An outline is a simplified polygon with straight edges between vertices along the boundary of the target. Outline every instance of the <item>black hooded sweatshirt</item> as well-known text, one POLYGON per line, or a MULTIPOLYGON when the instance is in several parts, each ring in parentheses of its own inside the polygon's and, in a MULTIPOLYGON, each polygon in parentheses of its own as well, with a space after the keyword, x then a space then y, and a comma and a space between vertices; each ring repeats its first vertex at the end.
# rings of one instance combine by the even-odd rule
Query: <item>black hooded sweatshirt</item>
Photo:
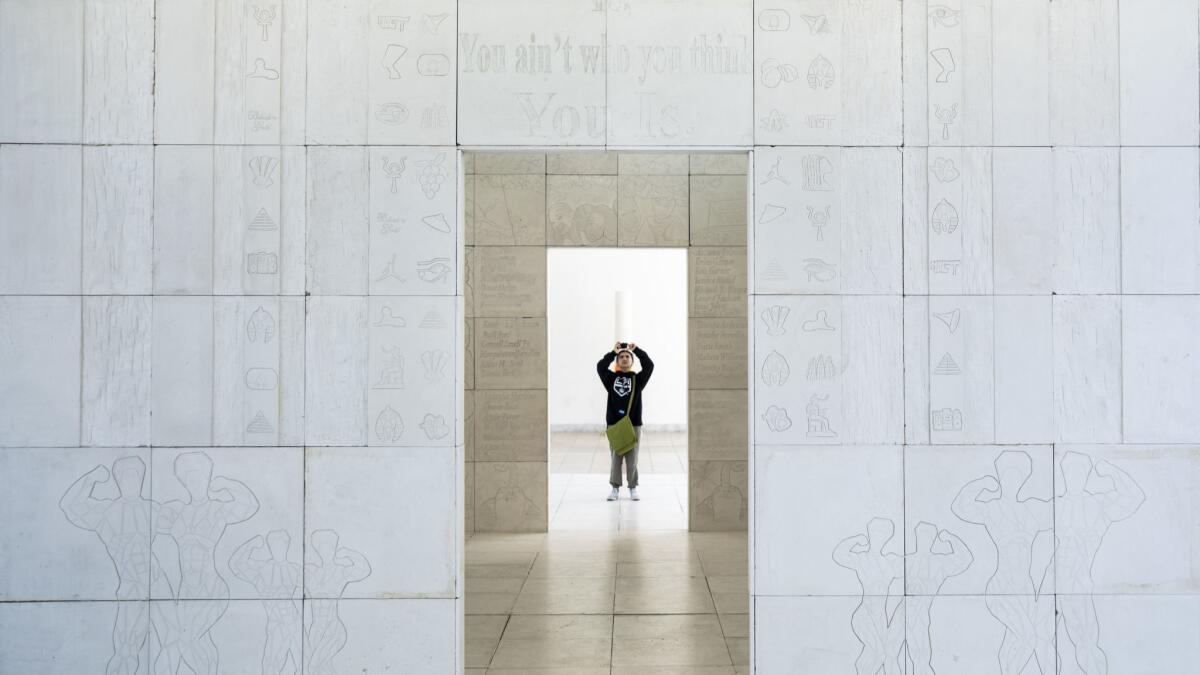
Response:
POLYGON ((632 424, 636 427, 641 427, 642 393, 654 370, 654 364, 646 352, 639 347, 631 350, 642 364, 642 370, 636 373, 624 372, 619 373, 609 370, 609 366, 615 361, 617 354, 611 350, 597 362, 597 372, 608 394, 607 399, 606 424, 612 425, 625 415, 628 407, 633 380, 636 379, 637 395, 635 396, 630 416, 632 424))

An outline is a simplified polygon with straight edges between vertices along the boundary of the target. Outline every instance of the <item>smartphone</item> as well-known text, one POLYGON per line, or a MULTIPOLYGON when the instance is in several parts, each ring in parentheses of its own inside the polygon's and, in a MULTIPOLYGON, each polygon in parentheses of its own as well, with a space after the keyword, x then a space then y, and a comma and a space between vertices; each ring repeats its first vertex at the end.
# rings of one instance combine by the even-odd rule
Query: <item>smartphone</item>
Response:
POLYGON ((628 348, 628 343, 624 342, 620 342, 622 343, 619 343, 621 348, 628 348))

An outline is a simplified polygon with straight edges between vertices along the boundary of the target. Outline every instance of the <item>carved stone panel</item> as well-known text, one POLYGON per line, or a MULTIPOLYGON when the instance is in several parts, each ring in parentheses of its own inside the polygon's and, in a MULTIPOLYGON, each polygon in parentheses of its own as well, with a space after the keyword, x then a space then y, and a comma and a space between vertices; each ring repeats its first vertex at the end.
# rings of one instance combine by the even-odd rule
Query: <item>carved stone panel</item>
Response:
POLYGON ((618 245, 623 246, 686 246, 688 242, 688 179, 687 175, 667 176, 621 175, 618 179, 618 245))
POLYGON ((476 318, 474 322, 475 336, 476 389, 544 389, 546 385, 546 320, 541 318, 476 318))
POLYGON ((547 157, 547 173, 551 175, 615 175, 618 171, 618 153, 605 151, 606 152, 586 152, 550 153, 547 157))
POLYGON ((516 174, 529 175, 546 174, 546 156, 542 154, 523 152, 518 153, 508 152, 498 152, 496 153, 474 153, 474 173, 479 174, 511 175, 516 174))
POLYGON ((607 6, 606 39, 611 44, 607 64, 608 143, 616 145, 689 145, 750 144, 753 136, 752 113, 753 102, 751 0, 721 0, 717 2, 609 2, 596 4, 607 6))
POLYGON ((473 390, 475 386, 474 366, 475 362, 474 325, 474 318, 467 316, 464 321, 465 325, 464 344, 465 344, 464 367, 464 389, 469 390, 473 390))
POLYGON ((455 404, 456 366, 452 351, 455 338, 455 302, 453 298, 422 296, 397 297, 374 296, 369 299, 369 342, 367 407, 368 445, 393 446, 452 446, 455 404))
POLYGON ((692 531, 746 530, 749 516, 747 461, 690 461, 689 466, 689 526, 692 531))
POLYGON ((692 247, 688 249, 689 299, 689 317, 745 317, 747 304, 746 283, 747 268, 746 247, 692 247))
POLYGON ((727 176, 692 176, 690 187, 690 243, 694 246, 745 246, 747 242, 747 186, 745 176, 731 175, 727 176))
POLYGON ((745 389, 747 385, 747 333, 746 320, 739 318, 691 318, 689 322, 688 348, 689 387, 693 389, 745 389))
POLYGON ((694 175, 738 175, 745 176, 747 172, 748 160, 746 153, 732 153, 726 154, 708 153, 690 155, 689 164, 689 174, 694 175))
POLYGON ((688 401, 688 452, 691 460, 746 460, 748 453, 747 411, 748 397, 746 390, 690 390, 688 401))
POLYGON ((547 243, 552 246, 615 246, 617 242, 617 180, 616 176, 572 175, 570 176, 547 176, 547 243))
POLYGON ((481 532, 545 532, 548 524, 547 499, 547 463, 543 461, 533 462, 475 462, 475 530, 481 532))
POLYGON ((691 179, 691 196, 690 213, 692 246, 746 246, 746 180, 744 175, 694 175, 691 179))
POLYGON ((214 338, 213 331, 213 297, 163 297, 153 299, 152 314, 151 442, 156 445, 184 446, 188 445, 203 446, 212 445, 212 410, 214 338))
POLYGON ((688 156, 680 153, 648 153, 628 152, 619 154, 619 175, 686 175, 689 170, 689 163, 688 156))
POLYGON ((150 401, 151 375, 151 298, 144 296, 121 297, 104 296, 83 299, 82 435, 79 443, 84 446, 149 445, 151 417, 150 401))
POLYGON ((465 461, 469 464, 475 461, 474 451, 475 443, 475 428, 474 424, 475 414, 475 390, 466 390, 464 393, 464 451, 465 461))
POLYGON ((455 294, 456 270, 456 254, 457 154, 450 148, 422 148, 372 147, 369 151, 369 198, 370 230, 368 252, 368 288, 374 294, 449 295, 455 294))
MULTIPOLYGON (((0 447, 39 446, 74 446, 80 442, 79 413, 81 370, 81 302, 79 297, 43 297, 14 296, 0 298, 0 381, 0 399, 4 405, 0 418, 0 447)), ((203 399, 209 393, 201 388, 195 397, 203 399)), ((198 407, 205 407, 201 399, 198 407)), ((184 350, 190 345, 181 345, 184 350)))
POLYGON ((81 269, 81 186, 82 156, 79 146, 27 145, 5 145, 0 149, 0 223, 0 294, 74 294, 80 292, 81 269))
POLYGON ((475 393, 475 441, 474 456, 477 461, 543 461, 547 458, 548 442, 547 392, 543 389, 533 390, 482 390, 475 393))
POLYGON ((539 245, 545 243, 546 207, 546 176, 540 173, 535 175, 476 175, 474 196, 473 241, 476 246, 521 245, 539 245))
POLYGON ((462 0, 457 4, 461 20, 459 29, 458 72, 459 98, 458 141, 465 144, 538 145, 604 145, 606 137, 606 3, 589 0, 527 0, 517 9, 505 4, 502 9, 492 0, 462 0))
POLYGON ((532 317, 545 316, 546 253, 543 247, 481 247, 475 247, 473 255, 472 286, 474 297, 474 315, 481 317, 532 317))

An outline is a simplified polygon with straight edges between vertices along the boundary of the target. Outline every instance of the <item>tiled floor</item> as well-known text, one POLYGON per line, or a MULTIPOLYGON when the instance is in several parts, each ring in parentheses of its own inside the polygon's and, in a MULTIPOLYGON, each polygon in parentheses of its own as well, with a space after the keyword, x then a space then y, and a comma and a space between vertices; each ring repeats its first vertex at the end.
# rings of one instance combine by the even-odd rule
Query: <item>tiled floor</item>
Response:
POLYGON ((616 504, 603 501, 610 489, 608 481, 611 457, 606 438, 602 433, 555 433, 551 436, 548 486, 551 530, 687 530, 687 433, 644 431, 638 461, 640 502, 629 502, 627 491, 623 486, 620 499, 616 504))
POLYGON ((686 434, 659 434, 654 438, 647 432, 641 450, 642 502, 630 502, 624 489, 620 502, 606 502, 608 455, 598 434, 555 434, 551 456, 551 532, 544 534, 476 534, 467 541, 466 624, 467 672, 476 674, 613 675, 697 673, 733 675, 748 671, 747 541, 745 533, 690 533, 686 531, 686 434), (552 473, 566 466, 574 473, 552 473))

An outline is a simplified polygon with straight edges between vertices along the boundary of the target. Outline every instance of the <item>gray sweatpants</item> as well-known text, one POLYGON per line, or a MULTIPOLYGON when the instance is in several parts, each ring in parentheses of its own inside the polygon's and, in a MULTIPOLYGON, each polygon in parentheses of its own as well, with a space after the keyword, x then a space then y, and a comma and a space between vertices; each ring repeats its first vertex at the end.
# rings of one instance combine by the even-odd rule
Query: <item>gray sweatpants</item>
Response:
POLYGON ((638 484, 638 478, 637 461, 642 430, 641 426, 634 427, 637 444, 629 451, 623 455, 610 451, 612 458, 610 473, 610 484, 615 488, 622 486, 621 475, 621 465, 624 460, 627 481, 630 488, 636 488, 638 484))

